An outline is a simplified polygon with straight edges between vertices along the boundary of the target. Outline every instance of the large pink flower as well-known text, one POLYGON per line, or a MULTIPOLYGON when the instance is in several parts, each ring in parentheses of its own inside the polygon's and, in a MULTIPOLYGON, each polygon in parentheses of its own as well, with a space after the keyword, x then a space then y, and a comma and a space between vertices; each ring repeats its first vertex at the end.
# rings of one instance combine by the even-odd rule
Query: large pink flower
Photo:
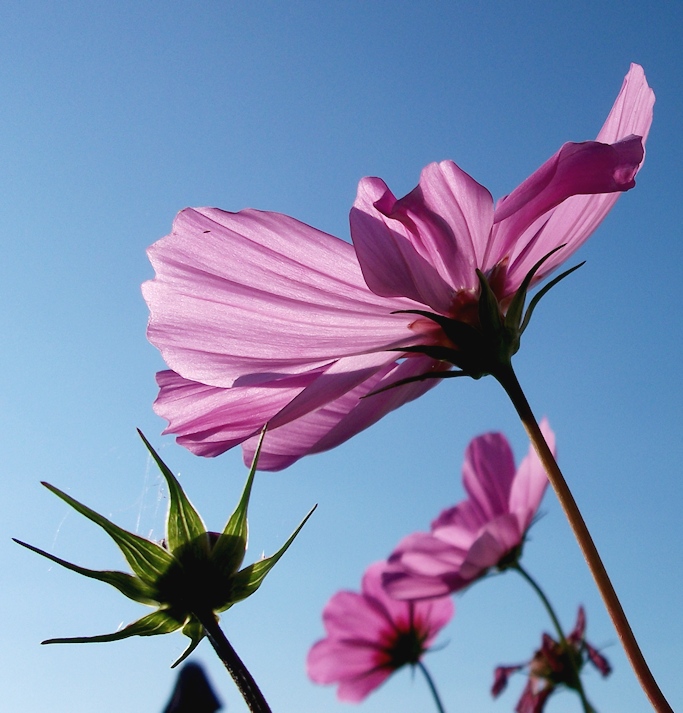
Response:
POLYGON ((324 608, 323 619, 327 636, 312 646, 307 659, 308 676, 315 682, 322 684, 340 684, 337 693, 339 700, 359 702, 387 679, 394 671, 407 664, 416 665, 429 648, 438 633, 453 618, 454 606, 449 597, 423 602, 396 601, 388 597, 381 586, 382 573, 387 563, 379 562, 370 566, 363 577, 361 593, 342 591, 335 594, 324 608))
POLYGON ((332 448, 435 385, 434 379, 405 384, 365 399, 360 398, 400 381, 446 373, 455 364, 443 355, 459 350, 452 333, 417 311, 478 327, 477 304, 480 288, 477 268, 484 273, 503 312, 534 264, 560 246, 533 277, 536 283, 566 260, 598 226, 621 193, 634 186, 651 122, 654 99, 641 67, 633 64, 596 142, 568 143, 511 193, 495 205, 489 192, 449 160, 425 167, 416 188, 398 201, 381 179, 363 178, 350 217, 352 245, 281 214, 251 210, 232 213, 212 208, 186 209, 177 216, 171 233, 148 249, 157 276, 142 287, 151 312, 147 337, 160 350, 170 370, 158 374, 160 390, 154 409, 170 422, 166 432, 176 434, 178 442, 199 455, 213 456, 243 442, 247 462, 251 460, 262 425, 270 423, 258 467, 268 470, 282 469, 302 456, 332 448))
MULTIPOLYGON (((500 433, 488 433, 472 440, 466 451, 463 469, 463 483, 468 496, 466 500, 442 512, 432 524, 431 533, 416 533, 408 536, 400 543, 389 559, 390 566, 384 577, 384 585, 390 595, 402 599, 437 597, 461 590, 493 568, 505 566, 515 562, 520 555, 526 533, 536 514, 548 483, 547 477, 533 446, 516 471, 512 452, 506 438, 500 433)), ((554 453, 555 436, 545 420, 540 424, 544 437, 554 453)))

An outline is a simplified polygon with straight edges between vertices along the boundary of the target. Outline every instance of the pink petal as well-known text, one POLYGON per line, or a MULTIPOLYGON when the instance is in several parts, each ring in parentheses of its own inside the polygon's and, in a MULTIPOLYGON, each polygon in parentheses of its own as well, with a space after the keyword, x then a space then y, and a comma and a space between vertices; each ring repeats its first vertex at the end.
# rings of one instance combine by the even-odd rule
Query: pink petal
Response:
MULTIPOLYGON (((307 659, 307 674, 315 682, 321 684, 342 683, 346 682, 351 683, 367 679, 369 674, 381 671, 382 676, 374 685, 366 689, 360 682, 357 690, 365 690, 363 697, 389 676, 392 672, 390 668, 380 666, 381 654, 377 649, 365 646, 351 644, 334 639, 327 638, 316 643, 309 652, 307 659)), ((362 698, 346 698, 346 700, 359 700, 362 698)), ((351 686, 350 691, 355 687, 351 686)))
POLYGON ((652 121, 655 98, 654 93, 648 85, 643 68, 639 65, 632 63, 628 72, 623 82, 622 87, 606 121, 597 137, 597 142, 612 143, 630 135, 640 136, 645 140, 648 136, 652 121))
POLYGON ((402 540, 392 554, 389 562, 399 563, 401 567, 411 574, 426 576, 440 576, 457 572, 465 558, 473 538, 469 537, 465 548, 457 547, 442 539, 426 533, 413 533, 402 540))
POLYGON ((472 545, 459 571, 459 575, 466 580, 473 580, 482 575, 485 571, 499 563, 505 554, 520 544, 523 533, 519 527, 516 517, 511 514, 506 514, 487 524, 472 545))
POLYGON ((456 531, 461 531, 475 533, 488 521, 488 517, 483 513, 480 507, 469 500, 465 500, 452 507, 442 511, 438 517, 431 523, 431 528, 435 535, 438 531, 438 536, 454 544, 464 545, 456 531), (455 535, 455 540, 453 534, 446 534, 445 528, 456 528, 455 535))
POLYGON ((535 226, 533 231, 523 234, 535 221, 543 216, 545 220, 550 211, 572 196, 623 192, 635 186, 634 177, 644 157, 644 150, 640 137, 629 137, 610 145, 597 142, 567 143, 553 156, 508 196, 502 199, 496 207, 495 220, 498 224, 495 239, 501 246, 501 253, 512 253, 511 270, 519 270, 518 255, 524 255, 526 264, 532 260, 531 255, 544 254, 566 242, 564 234, 544 231, 541 238, 536 238, 540 226, 535 226), (531 251, 529 244, 533 236, 536 241, 531 251))
POLYGON ((443 598, 451 593, 450 584, 444 578, 415 575, 400 569, 389 569, 385 575, 385 588, 388 594, 393 598, 404 600, 412 600, 438 598, 443 598))
MULTIPOLYGON (((451 161, 430 164, 423 169, 418 186, 398 202, 386 194, 373 205, 384 218, 384 222, 395 230, 402 229, 415 252, 435 268, 441 278, 456 291, 467 290, 477 291, 479 285, 474 270, 482 264, 493 221, 493 200, 489 192, 451 161)), ((361 264, 365 270, 364 262, 361 258, 361 264)))
MULTIPOLYGON (((548 478, 534 448, 530 446, 529 452, 520 465, 511 487, 509 501, 509 508, 511 512, 518 514, 521 529, 525 531, 529 526, 539 507, 548 484, 548 478)), ((555 436, 549 425, 548 421, 544 418, 540 424, 541 431, 552 453, 556 456, 555 436)))
POLYGON ((177 435, 177 442, 196 454, 204 456, 215 456, 242 442, 251 436, 259 433, 265 423, 282 409, 299 394, 318 376, 319 372, 297 375, 260 386, 249 387, 219 388, 184 379, 173 371, 168 370, 157 373, 157 380, 160 390, 154 405, 155 412, 170 422, 165 434, 171 433, 177 435))
MULTIPOLYGON (((435 379, 416 382, 390 389, 381 393, 363 397, 396 381, 432 371, 448 371, 449 365, 420 356, 408 358, 401 362, 387 365, 354 389, 324 406, 280 427, 272 429, 266 434, 259 462, 259 470, 281 470, 305 455, 321 452, 337 446, 374 423, 391 411, 423 394, 438 383, 435 379)), ((250 463, 257 444, 257 437, 243 442, 245 463, 250 463)))
POLYGON ((392 621, 387 615, 385 610, 381 609, 369 602, 364 592, 360 594, 355 592, 347 591, 341 591, 332 596, 323 610, 323 621, 329 638, 360 644, 364 643, 379 649, 383 639, 393 628, 392 621))
MULTIPOLYGON (((509 291, 515 290, 533 264, 555 247, 563 244, 567 246, 550 258, 537 275, 537 282, 570 257, 588 238, 600 224, 619 197, 619 192, 594 195, 577 195, 569 198, 541 218, 516 238, 509 227, 497 226, 496 241, 505 241, 504 234, 517 243, 510 266, 509 281, 509 291)), ((653 116, 654 94, 648 85, 641 66, 633 64, 625 79, 622 88, 604 125, 597 137, 597 141, 606 144, 625 141, 620 150, 634 145, 632 137, 641 137, 643 148, 648 135, 653 116)), ((627 162, 625 174, 621 179, 628 178, 632 170, 627 162)), ((642 164, 642 158, 635 168, 634 174, 642 164)))
POLYGON ((454 291, 425 256, 419 254, 415 246, 415 231, 406 226, 399 213, 393 214, 397 201, 384 182, 377 178, 365 178, 360 181, 356 199, 350 213, 350 224, 352 240, 368 287, 376 294, 383 297, 408 297, 443 313, 447 311, 452 301, 454 291))
POLYGON ((424 643, 425 647, 429 647, 441 629, 449 623, 455 612, 455 607, 452 600, 448 595, 440 598, 423 601, 413 602, 415 621, 423 623, 418 628, 424 625, 424 630, 429 632, 424 643))
POLYGON ((509 666, 500 666, 495 669, 494 676, 494 681, 491 692, 492 696, 496 697, 501 694, 506 687, 511 674, 519 671, 524 668, 524 664, 519 665, 509 666))
POLYGON ((393 672, 387 668, 381 668, 373 671, 369 672, 362 676, 351 680, 345 680, 340 683, 337 692, 338 700, 350 702, 360 702, 370 693, 381 685, 393 672))
POLYGON ((515 474, 514 458, 508 442, 501 433, 489 433, 472 440, 468 446, 463 467, 463 482, 473 507, 477 510, 482 520, 487 521, 508 512, 510 488, 515 474))
POLYGON ((596 667, 603 677, 607 676, 612 672, 612 667, 608 661, 600 652, 587 642, 584 642, 584 646, 586 650, 588 657, 592 664, 596 667))
POLYGON ((415 336, 406 328, 414 318, 408 315, 391 315, 392 310, 414 308, 414 303, 398 299, 391 301, 377 297, 366 287, 352 245, 281 214, 248 210, 236 214, 207 208, 183 210, 177 217, 171 234, 154 244, 148 252, 157 277, 142 286, 150 311, 148 338, 160 350, 169 367, 186 378, 213 386, 231 386, 239 378, 242 385, 320 367, 339 357, 394 347, 415 336))

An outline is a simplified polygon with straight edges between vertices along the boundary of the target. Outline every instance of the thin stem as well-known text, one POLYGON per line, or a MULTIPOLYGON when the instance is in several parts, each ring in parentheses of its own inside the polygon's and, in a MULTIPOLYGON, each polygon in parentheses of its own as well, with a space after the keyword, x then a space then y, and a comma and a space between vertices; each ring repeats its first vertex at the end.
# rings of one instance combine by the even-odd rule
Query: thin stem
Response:
POLYGON ((270 708, 254 679, 222 631, 213 613, 202 615, 195 613, 203 627, 208 638, 217 654, 234 680, 249 709, 253 713, 272 713, 270 708))
POLYGON ((573 670, 575 681, 577 686, 576 690, 581 700, 585 713, 597 713, 587 699, 580 676, 580 672, 575 659, 570 653, 569 646, 558 618, 549 600, 540 586, 522 566, 518 562, 510 567, 515 570, 527 581, 537 594, 541 600, 553 623, 562 646, 567 653, 567 657, 573 670))
POLYGON ((438 713, 446 713, 443 705, 441 701, 437 690, 434 682, 425 665, 419 660, 416 665, 420 669, 424 676, 430 689, 436 705, 438 713))
POLYGON ((631 665, 640 684, 657 713, 674 713, 655 680, 646 662, 637 642, 591 536, 570 490, 545 440, 511 365, 507 365, 494 375, 501 384, 510 398, 544 467, 589 567, 631 665))

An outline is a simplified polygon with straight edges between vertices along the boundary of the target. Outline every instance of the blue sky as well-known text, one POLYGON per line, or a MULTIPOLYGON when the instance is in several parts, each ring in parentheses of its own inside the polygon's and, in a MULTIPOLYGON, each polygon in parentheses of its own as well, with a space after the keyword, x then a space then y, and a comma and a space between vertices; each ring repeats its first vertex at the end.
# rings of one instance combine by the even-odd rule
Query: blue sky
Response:
MULTIPOLYGON (((134 430, 140 426, 176 473, 209 525, 217 530, 233 508, 247 472, 237 451, 214 460, 197 459, 160 434, 164 424, 151 410, 160 355, 145 339, 146 308, 138 286, 153 275, 144 248, 168 232, 175 213, 186 206, 255 207, 285 212, 328 232, 347 238, 349 208, 362 175, 382 176, 398 196, 413 188, 424 164, 450 157, 498 197, 510 191, 566 141, 592 139, 605 119, 631 61, 642 64, 657 97, 647 159, 634 190, 625 195, 577 257, 587 264, 543 300, 514 363, 535 411, 548 416, 558 438, 559 457, 650 664, 674 708, 683 707, 681 590, 683 557, 680 280, 683 255, 680 221, 683 103, 683 4, 672 2, 583 2, 358 2, 54 3, 25 1, 0 10, 0 232, 5 247, 0 265, 0 410, 2 499, 0 506, 3 632, 3 706, 15 712, 160 711, 175 678, 169 666, 186 643, 180 635, 88 646, 39 647, 42 638, 110 632, 144 612, 106 587, 55 567, 10 542, 13 535, 88 567, 123 568, 114 544, 38 484, 46 479, 130 529, 160 538, 166 502, 162 484, 134 430)), ((322 633, 320 610, 336 589, 357 588, 364 568, 463 496, 459 473, 466 443, 482 431, 503 430, 521 459, 528 447, 521 427, 496 383, 449 381, 334 451, 305 459, 283 473, 258 475, 251 509, 250 557, 275 551, 314 502, 319 510, 258 594, 223 617, 225 629, 279 713, 343 711, 332 690, 308 683, 304 671, 305 652, 322 633)), ((515 680, 502 700, 490 700, 493 667, 528 659, 550 623, 531 592, 511 574, 484 581, 456 600, 457 614, 442 638, 450 644, 427 659, 450 711, 511 711, 524 680, 515 680)), ((585 678, 589 696, 600 712, 648 710, 555 499, 549 492, 524 557, 570 628, 580 602, 587 608, 589 640, 603 648, 615 669, 611 679, 585 678)), ((429 710, 425 684, 404 670, 368 699, 361 711, 429 710)), ((238 695, 206 643, 196 652, 230 711, 244 710, 238 695)), ((579 710, 575 697, 565 694, 550 701, 548 713, 579 710)))

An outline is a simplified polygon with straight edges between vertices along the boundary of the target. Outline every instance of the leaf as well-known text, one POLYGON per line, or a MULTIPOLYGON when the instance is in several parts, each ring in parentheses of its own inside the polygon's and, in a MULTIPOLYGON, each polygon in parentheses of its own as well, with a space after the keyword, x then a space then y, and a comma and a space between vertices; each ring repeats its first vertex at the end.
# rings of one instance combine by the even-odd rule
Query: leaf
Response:
POLYGON ((205 550, 208 555, 208 538, 206 528, 201 518, 185 494, 180 484, 172 472, 166 465, 142 433, 138 428, 139 435, 164 476, 169 489, 169 509, 167 519, 167 538, 168 548, 172 554, 177 549, 192 543, 193 548, 205 542, 205 550))
POLYGON ((183 625, 165 611, 156 611, 111 634, 86 637, 57 638, 45 640, 41 644, 74 643, 100 643, 116 641, 135 636, 154 636, 174 632, 183 625))
POLYGON ((80 513, 103 528, 115 542, 124 555, 135 574, 147 584, 154 585, 155 581, 166 571, 173 561, 173 557, 164 548, 157 544, 124 530, 89 508, 74 499, 49 483, 43 482, 44 486, 80 513))
POLYGON ((102 571, 93 570, 70 563, 58 557, 17 539, 13 538, 16 543, 60 565, 65 568, 80 574, 109 584, 117 589, 128 598, 141 603, 153 605, 158 603, 155 598, 156 590, 138 578, 126 573, 106 570, 102 571))
POLYGON ((217 611, 224 611, 229 608, 233 604, 246 598, 255 592, 260 586, 266 576, 287 550, 303 527, 318 506, 316 504, 309 512, 289 538, 277 552, 270 557, 263 559, 244 568, 233 577, 233 584, 231 602, 217 611))

